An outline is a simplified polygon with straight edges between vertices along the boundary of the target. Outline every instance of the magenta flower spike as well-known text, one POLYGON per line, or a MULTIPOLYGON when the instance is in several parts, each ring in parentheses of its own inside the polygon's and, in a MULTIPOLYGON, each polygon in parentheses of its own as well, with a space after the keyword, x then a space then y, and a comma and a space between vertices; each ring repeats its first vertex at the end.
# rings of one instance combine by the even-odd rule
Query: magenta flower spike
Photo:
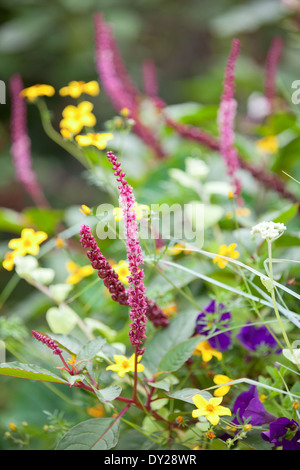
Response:
POLYGON ((11 151, 16 174, 16 179, 22 184, 37 206, 47 206, 48 204, 41 188, 37 181, 36 175, 32 169, 31 154, 31 145, 27 130, 26 105, 26 101, 20 94, 24 87, 20 75, 15 75, 11 77, 9 84, 10 85, 11 103, 11 138, 12 142, 11 151))
POLYGON ((241 185, 240 181, 236 175, 237 170, 240 168, 240 162, 237 150, 234 145, 235 140, 234 125, 237 107, 237 103, 234 97, 235 91, 235 66, 240 50, 240 42, 237 38, 232 41, 232 46, 225 70, 225 75, 223 85, 223 93, 222 93, 218 116, 218 121, 220 136, 220 152, 227 168, 227 172, 230 177, 235 188, 235 194, 240 202, 241 185))
POLYGON ((272 41, 271 45, 267 54, 265 72, 265 97, 268 99, 271 110, 273 107, 276 90, 276 76, 277 70, 283 47, 283 43, 282 39, 278 37, 274 37, 272 41))
POLYGON ((112 165, 117 181, 120 183, 118 187, 120 194, 120 200, 123 210, 125 227, 127 250, 127 254, 129 265, 129 269, 131 274, 128 279, 130 286, 128 289, 128 303, 131 308, 129 315, 132 321, 130 325, 130 330, 129 335, 131 343, 136 349, 138 355, 142 355, 145 349, 140 347, 146 337, 145 332, 147 319, 146 315, 147 305, 147 300, 145 294, 145 287, 143 282, 144 272, 140 265, 144 265, 142 253, 138 237, 138 231, 136 217, 134 208, 135 206, 135 200, 132 188, 127 182, 125 178, 125 174, 122 170, 120 162, 117 161, 117 157, 111 152, 107 152, 107 156, 112 165))
POLYGON ((32 330, 32 334, 35 338, 36 339, 44 344, 52 350, 55 355, 60 355, 62 354, 62 350, 59 347, 55 341, 43 334, 36 332, 38 331, 32 330))

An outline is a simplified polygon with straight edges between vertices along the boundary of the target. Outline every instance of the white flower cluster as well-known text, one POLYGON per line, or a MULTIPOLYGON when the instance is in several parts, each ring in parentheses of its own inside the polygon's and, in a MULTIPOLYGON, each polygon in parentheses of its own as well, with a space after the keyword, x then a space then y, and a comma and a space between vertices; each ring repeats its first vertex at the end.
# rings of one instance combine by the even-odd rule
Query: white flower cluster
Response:
POLYGON ((252 234, 260 234, 263 239, 268 239, 266 240, 272 241, 280 237, 285 230, 286 230, 286 226, 282 223, 277 223, 270 221, 264 221, 254 226, 251 231, 252 234))

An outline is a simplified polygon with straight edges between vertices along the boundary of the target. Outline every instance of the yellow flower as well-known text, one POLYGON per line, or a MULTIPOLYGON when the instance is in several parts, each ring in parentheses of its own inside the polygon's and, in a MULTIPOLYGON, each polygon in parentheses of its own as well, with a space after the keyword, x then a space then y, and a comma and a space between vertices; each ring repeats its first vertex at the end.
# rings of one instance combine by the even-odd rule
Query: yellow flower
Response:
POLYGON ((240 208, 236 208, 235 213, 235 214, 239 216, 246 217, 250 216, 251 212, 248 208, 244 207, 238 207, 240 208))
POLYGON ((216 437, 215 433, 214 432, 210 430, 211 431, 209 431, 205 434, 207 438, 208 439, 210 440, 216 437))
POLYGON ((201 341, 195 349, 193 354, 195 355, 202 356, 204 362, 208 362, 214 357, 215 357, 219 360, 223 359, 222 358, 222 353, 211 347, 208 341, 201 341))
POLYGON ((63 118, 60 122, 60 127, 69 131, 73 134, 77 134, 81 131, 84 126, 93 127, 96 123, 96 118, 92 112, 93 108, 93 104, 87 101, 83 101, 77 106, 69 105, 65 107, 62 113, 63 118))
POLYGON ((102 404, 100 403, 93 407, 88 407, 87 410, 86 410, 89 415, 95 418, 100 418, 104 416, 105 414, 104 408, 102 404))
POLYGON ((67 279, 66 282, 69 284, 74 284, 78 283, 85 277, 89 276, 94 273, 93 267, 89 265, 81 267, 73 261, 68 261, 66 267, 70 274, 67 279))
POLYGON ((30 87, 26 88, 21 91, 21 96, 26 97, 29 102, 33 102, 40 96, 46 96, 51 97, 55 94, 55 90, 52 86, 43 84, 37 84, 30 87))
POLYGON ((89 207, 84 204, 82 204, 79 210, 85 215, 90 215, 91 213, 91 209, 89 207))
POLYGON ((172 302, 165 307, 161 309, 168 317, 172 317, 177 311, 177 307, 176 303, 172 302))
MULTIPOLYGON (((111 365, 106 368, 106 370, 111 370, 117 372, 120 377, 124 377, 125 374, 129 372, 134 372, 135 354, 133 354, 128 360, 125 356, 119 355, 114 355, 115 364, 111 365)), ((141 372, 144 370, 144 366, 142 364, 138 364, 137 367, 137 372, 141 372)), ((138 356, 137 360, 139 363, 142 357, 143 356, 138 356)))
POLYGON ((219 405, 222 401, 222 397, 210 398, 208 401, 199 394, 193 395, 193 401, 197 408, 192 411, 192 418, 196 418, 200 416, 206 416, 207 420, 213 425, 219 424, 220 416, 231 416, 231 412, 229 408, 224 407, 219 405))
POLYGON ((72 354, 70 358, 68 359, 67 360, 67 364, 68 362, 71 366, 72 365, 76 363, 76 356, 72 354))
MULTIPOLYGON (((221 374, 217 374, 213 379, 214 383, 218 385, 222 385, 222 384, 230 382, 231 380, 230 378, 226 376, 221 374)), ((218 388, 214 391, 214 396, 218 397, 222 397, 227 394, 230 389, 230 387, 229 385, 225 385, 218 388)))
MULTIPOLYGON (((234 243, 227 246, 225 244, 220 246, 218 252, 219 255, 232 258, 233 259, 235 259, 239 257, 239 252, 235 250, 237 244, 234 243)), ((213 263, 218 263, 219 268, 223 269, 224 268, 225 268, 228 262, 228 261, 224 259, 219 256, 217 256, 213 259, 213 263)))
POLYGON ((125 107, 121 109, 120 114, 121 116, 125 117, 125 118, 129 116, 130 112, 128 108, 125 107))
POLYGON ((80 146, 88 146, 92 145, 96 147, 101 150, 105 149, 107 145, 107 141, 112 139, 114 134, 110 133, 89 133, 85 135, 79 135, 75 137, 75 139, 80 146))
POLYGON ((21 233, 21 238, 15 239, 11 239, 8 244, 9 248, 14 250, 14 256, 23 256, 27 254, 33 255, 37 255, 39 251, 40 245, 42 242, 48 238, 48 236, 45 232, 41 231, 36 232, 32 229, 24 228, 21 233))
POLYGON ((129 284, 128 278, 131 274, 129 270, 129 264, 125 261, 118 261, 120 262, 116 265, 113 265, 112 267, 118 275, 121 282, 125 284, 129 284))
POLYGON ((264 394, 260 394, 259 399, 262 403, 266 401, 267 400, 267 396, 264 394))
POLYGON ((251 430, 252 426, 251 424, 246 424, 243 428, 244 431, 247 432, 251 430))
POLYGON ((97 81, 83 82, 85 81, 72 81, 68 84, 69 85, 64 87, 59 90, 60 95, 64 97, 67 96, 71 96, 72 98, 76 98, 80 97, 83 92, 92 96, 97 96, 101 90, 97 81))
POLYGON ((268 136, 263 138, 256 141, 256 147, 260 152, 265 153, 273 154, 277 152, 279 148, 279 141, 277 137, 275 136, 268 136))
POLYGON ((14 432, 18 431, 17 430, 17 427, 15 423, 9 423, 9 428, 14 432))
POLYGON ((10 251, 5 254, 4 262, 3 260, 2 265, 7 271, 12 271, 14 267, 14 263, 15 253, 14 251, 10 251))
POLYGON ((60 132, 63 138, 69 140, 72 138, 73 134, 67 129, 64 128, 60 129, 60 132))
POLYGON ((197 446, 192 449, 193 450, 200 450, 200 448, 201 447, 197 446))
MULTIPOLYGON (((148 214, 150 211, 150 207, 147 205, 143 204, 139 204, 135 202, 134 209, 136 217, 137 220, 141 220, 144 216, 145 214, 149 215, 148 214)), ((113 215, 115 216, 115 220, 118 222, 119 221, 123 218, 123 209, 119 207, 115 207, 113 210, 113 215)))

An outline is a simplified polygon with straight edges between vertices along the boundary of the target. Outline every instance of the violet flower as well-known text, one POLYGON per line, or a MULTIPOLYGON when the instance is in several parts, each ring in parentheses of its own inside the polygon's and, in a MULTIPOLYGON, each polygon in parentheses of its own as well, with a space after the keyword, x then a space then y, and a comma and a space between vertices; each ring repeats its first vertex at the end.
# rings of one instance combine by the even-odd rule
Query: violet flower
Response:
MULTIPOLYGON (((214 326, 218 325, 222 325, 223 329, 227 328, 231 318, 230 312, 224 312, 225 307, 223 304, 219 304, 214 300, 212 300, 197 317, 196 322, 196 328, 197 334, 207 336, 213 329, 213 333, 222 331, 223 330, 214 326)), ((226 331, 210 338, 208 340, 212 348, 222 351, 227 350, 231 343, 231 331, 226 331)))
POLYGON ((231 421, 235 424, 239 424, 245 421, 249 423, 254 426, 260 426, 267 423, 270 423, 276 420, 276 417, 267 412, 259 398, 257 389, 255 385, 251 385, 248 391, 242 392, 236 399, 233 406, 232 410, 236 417, 231 421))
POLYGON ((270 423, 269 430, 261 433, 262 439, 271 443, 276 447, 282 447, 282 450, 300 450, 300 432, 299 425, 296 420, 285 418, 286 417, 281 417, 276 420, 270 423))
POLYGON ((135 211, 135 200, 132 188, 124 178, 125 174, 122 170, 120 162, 117 161, 117 157, 111 152, 107 152, 107 156, 112 165, 117 180, 120 184, 118 187, 120 194, 120 200, 123 210, 125 226, 127 250, 127 254, 129 265, 129 269, 131 274, 128 278, 130 286, 128 289, 128 303, 131 308, 129 315, 132 321, 130 328, 129 336, 131 343, 136 349, 136 355, 142 355, 145 349, 140 347, 143 341, 146 337, 145 333, 147 320, 146 314, 147 306, 145 291, 146 289, 143 282, 144 272, 139 266, 144 264, 141 248, 138 237, 138 230, 135 211))
POLYGON ((268 348, 269 351, 275 351, 278 355, 282 350, 276 346, 278 346, 276 339, 272 335, 265 325, 257 326, 249 324, 249 325, 243 327, 240 331, 236 336, 237 338, 245 348, 251 351, 256 351, 263 348, 268 348))
POLYGON ((20 94, 24 87, 20 75, 13 75, 10 80, 11 106, 11 139, 12 141, 11 152, 16 173, 16 177, 19 182, 22 183, 26 191, 32 198, 37 206, 47 206, 48 204, 41 188, 37 181, 36 176, 32 168, 31 155, 31 145, 27 130, 26 105, 26 101, 20 94))
POLYGON ((218 121, 220 136, 220 152, 223 158, 227 168, 227 172, 231 178, 233 184, 235 188, 235 194, 240 200, 241 184, 239 179, 236 175, 237 170, 240 168, 240 163, 237 150, 234 145, 235 141, 234 123, 237 107, 237 103, 234 98, 235 88, 235 72, 235 65, 240 49, 240 43, 238 39, 234 39, 232 42, 232 46, 225 70, 225 76, 223 84, 223 92, 221 97, 221 101, 218 114, 218 121))

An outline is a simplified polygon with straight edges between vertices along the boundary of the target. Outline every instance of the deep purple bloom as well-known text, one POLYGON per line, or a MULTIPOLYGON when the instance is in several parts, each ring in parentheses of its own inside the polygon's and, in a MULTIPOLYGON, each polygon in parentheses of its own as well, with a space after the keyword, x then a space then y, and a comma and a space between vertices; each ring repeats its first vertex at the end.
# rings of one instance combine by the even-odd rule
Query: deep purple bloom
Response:
POLYGON ((295 420, 286 418, 284 417, 280 417, 275 421, 271 423, 269 427, 269 431, 262 432, 261 437, 266 441, 272 443, 276 447, 282 446, 282 450, 300 450, 300 433, 299 424, 295 420))
POLYGON ((243 327, 240 332, 236 336, 245 348, 252 351, 256 351, 260 348, 265 347, 272 350, 275 350, 276 353, 280 353, 281 349, 277 348, 276 350, 277 343, 275 339, 270 332, 264 325, 260 326, 257 326, 249 324, 249 325, 243 327))
POLYGON ((248 391, 242 392, 236 399, 232 410, 236 417, 232 421, 233 423, 238 424, 249 419, 250 417, 249 423, 254 426, 258 426, 275 421, 276 417, 267 412, 259 398, 257 389, 255 385, 251 385, 248 391))
MULTIPOLYGON (((213 331, 214 334, 223 330, 221 328, 227 329, 231 318, 230 312, 224 312, 225 307, 223 304, 219 304, 214 300, 212 300, 197 317, 196 322, 196 330, 198 334, 206 336, 213 331), (222 326, 218 329, 217 325, 222 326)), ((222 332, 208 339, 209 342, 212 348, 217 349, 221 351, 227 350, 231 343, 231 331, 225 331, 227 332, 222 332)))

